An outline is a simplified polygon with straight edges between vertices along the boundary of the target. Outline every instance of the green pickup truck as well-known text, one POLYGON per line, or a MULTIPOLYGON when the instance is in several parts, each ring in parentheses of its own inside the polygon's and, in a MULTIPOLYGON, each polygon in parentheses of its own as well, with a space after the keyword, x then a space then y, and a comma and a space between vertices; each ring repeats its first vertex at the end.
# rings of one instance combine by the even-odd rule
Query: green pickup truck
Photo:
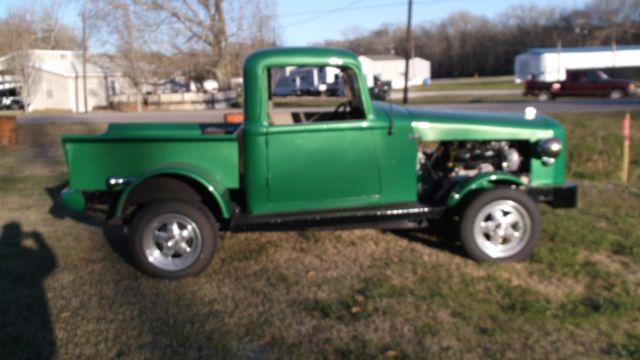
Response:
POLYGON ((111 124, 105 133, 97 135, 63 135, 62 140, 70 181, 61 194, 61 202, 71 211, 97 213, 128 226, 132 259, 142 272, 154 276, 172 278, 196 275, 205 269, 213 258, 221 231, 256 231, 358 227, 397 228, 451 227, 472 259, 499 262, 521 260, 532 254, 541 237, 542 223, 537 202, 556 207, 576 207, 577 186, 565 181, 565 130, 556 120, 530 112, 524 115, 480 114, 415 109, 371 100, 359 62, 353 53, 337 49, 315 48, 280 48, 256 51, 244 62, 244 121, 239 124, 111 124), (330 69, 342 97, 331 97, 335 104, 305 108, 295 104, 302 99, 281 99, 273 94, 274 85, 292 66, 330 69))

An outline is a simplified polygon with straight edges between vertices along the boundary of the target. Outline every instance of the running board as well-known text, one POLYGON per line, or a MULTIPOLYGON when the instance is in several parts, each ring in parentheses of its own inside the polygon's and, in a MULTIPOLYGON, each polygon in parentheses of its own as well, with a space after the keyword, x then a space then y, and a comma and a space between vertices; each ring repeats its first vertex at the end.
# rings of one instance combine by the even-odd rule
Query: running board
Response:
POLYGON ((231 222, 230 231, 268 231, 314 229, 361 228, 371 227, 376 228, 387 227, 391 223, 401 221, 409 221, 420 223, 430 219, 436 219, 442 217, 446 207, 428 207, 418 203, 405 203, 400 205, 351 209, 328 210, 297 213, 284 213, 265 215, 250 215, 242 213, 236 213, 231 222))

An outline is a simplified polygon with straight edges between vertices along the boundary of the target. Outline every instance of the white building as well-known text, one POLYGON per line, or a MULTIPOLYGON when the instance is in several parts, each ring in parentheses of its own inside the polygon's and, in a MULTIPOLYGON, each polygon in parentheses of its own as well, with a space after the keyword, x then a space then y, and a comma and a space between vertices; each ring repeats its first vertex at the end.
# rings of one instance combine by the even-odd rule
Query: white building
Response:
MULTIPOLYGON (((369 87, 373 86, 373 80, 374 76, 378 76, 383 81, 391 81, 391 85, 393 89, 399 89, 404 87, 405 77, 405 58, 393 54, 373 55, 365 55, 358 56, 367 80, 367 84, 369 87)), ((418 57, 415 57, 409 60, 409 77, 408 82, 409 86, 420 85, 431 80, 431 65, 429 61, 418 57)))
MULTIPOLYGON (((29 102, 29 110, 57 109, 78 112, 85 112, 84 84, 82 62, 82 56, 80 52, 65 50, 30 50, 28 56, 33 73, 31 88, 32 97, 23 101, 29 102)), ((124 91, 129 91, 130 87, 129 82, 124 76, 88 60, 86 71, 86 97, 87 109, 90 111, 97 107, 108 105, 110 97, 124 91)), ((11 54, 0 58, 0 71, 6 74, 11 72, 10 63, 15 54, 11 54)))
POLYGON ((562 48, 534 48, 516 56, 514 62, 515 81, 519 83, 532 77, 542 81, 561 81, 566 79, 566 70, 620 68, 625 67, 640 67, 640 46, 613 46, 611 47, 584 47, 562 48))

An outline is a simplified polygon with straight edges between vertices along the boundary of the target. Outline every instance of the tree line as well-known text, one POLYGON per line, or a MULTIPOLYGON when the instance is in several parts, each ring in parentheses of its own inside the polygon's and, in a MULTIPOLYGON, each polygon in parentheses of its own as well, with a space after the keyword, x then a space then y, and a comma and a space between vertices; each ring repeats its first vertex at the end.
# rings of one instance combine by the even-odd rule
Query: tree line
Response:
MULTIPOLYGON (((640 0, 593 0, 584 6, 566 9, 533 5, 516 5, 491 18, 475 15, 466 11, 455 13, 439 21, 420 24, 413 27, 414 47, 409 49, 413 55, 431 60, 433 77, 452 77, 482 75, 501 75, 513 73, 513 60, 516 55, 530 48, 541 47, 605 46, 629 44, 640 44, 640 0)), ((351 29, 345 33, 344 39, 327 41, 322 45, 346 48, 360 54, 385 54, 392 53, 405 56, 407 49, 405 40, 406 28, 400 24, 386 24, 368 33, 351 29)))

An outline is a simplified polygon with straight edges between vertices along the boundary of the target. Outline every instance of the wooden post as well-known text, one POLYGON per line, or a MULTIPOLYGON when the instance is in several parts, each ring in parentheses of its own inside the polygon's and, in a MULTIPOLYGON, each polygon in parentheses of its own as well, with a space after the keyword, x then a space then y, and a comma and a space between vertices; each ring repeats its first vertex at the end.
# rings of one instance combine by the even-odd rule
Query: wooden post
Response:
POLYGON ((17 143, 16 116, 0 116, 0 145, 9 146, 18 144, 17 143))
POLYGON ((410 60, 413 55, 413 45, 411 24, 412 12, 412 0, 409 0, 408 5, 408 12, 406 34, 406 39, 405 64, 405 74, 404 78, 405 82, 403 92, 403 104, 408 104, 408 87, 410 64, 410 60))
POLYGON ((623 144, 623 153, 622 176, 622 181, 627 185, 629 181, 630 163, 630 149, 631 141, 630 130, 631 120, 630 113, 626 113, 622 126, 623 144))

